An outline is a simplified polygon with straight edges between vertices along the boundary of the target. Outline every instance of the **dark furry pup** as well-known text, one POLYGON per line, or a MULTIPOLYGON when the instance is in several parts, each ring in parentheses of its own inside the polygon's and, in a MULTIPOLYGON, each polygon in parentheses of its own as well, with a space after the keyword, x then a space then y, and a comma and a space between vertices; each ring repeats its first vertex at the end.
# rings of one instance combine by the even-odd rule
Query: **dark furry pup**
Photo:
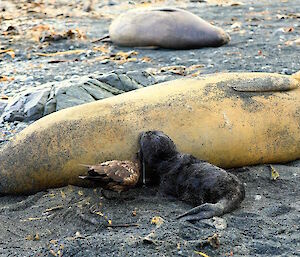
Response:
POLYGON ((140 159, 147 177, 152 182, 154 181, 159 182, 160 191, 167 195, 175 197, 197 207, 196 207, 181 215, 178 218, 190 221, 210 218, 214 216, 220 216, 226 213, 230 212, 239 207, 245 196, 245 190, 242 182, 235 176, 222 169, 202 160, 200 160, 191 155, 178 152, 174 143, 169 137, 162 132, 158 131, 148 131, 141 134, 139 139, 140 147, 140 159))

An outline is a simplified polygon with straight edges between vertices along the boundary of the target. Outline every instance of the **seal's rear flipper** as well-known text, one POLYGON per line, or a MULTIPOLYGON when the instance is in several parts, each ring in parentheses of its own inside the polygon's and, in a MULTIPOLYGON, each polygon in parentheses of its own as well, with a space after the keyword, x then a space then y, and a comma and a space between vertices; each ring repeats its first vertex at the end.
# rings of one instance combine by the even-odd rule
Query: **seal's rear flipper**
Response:
POLYGON ((227 199, 223 199, 218 202, 214 204, 210 203, 206 203, 191 209, 183 214, 176 217, 176 219, 178 219, 186 221, 195 221, 203 219, 207 219, 211 218, 215 216, 222 216, 222 215, 231 211, 237 208, 239 204, 240 203, 239 201, 237 206, 237 201, 231 201, 227 199))
POLYGON ((207 203, 204 204, 191 209, 183 214, 176 217, 176 219, 178 219, 188 221, 194 221, 203 219, 207 219, 211 218, 215 216, 221 216, 224 212, 224 204, 223 204, 219 202, 215 204, 207 203))

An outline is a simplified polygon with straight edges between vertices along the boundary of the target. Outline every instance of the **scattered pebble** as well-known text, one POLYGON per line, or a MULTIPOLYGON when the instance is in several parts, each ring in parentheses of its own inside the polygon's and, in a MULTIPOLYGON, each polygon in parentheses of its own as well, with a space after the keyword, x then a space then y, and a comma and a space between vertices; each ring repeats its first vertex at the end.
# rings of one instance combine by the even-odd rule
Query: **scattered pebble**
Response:
POLYGON ((255 195, 254 199, 255 197, 255 200, 261 200, 262 196, 260 195, 255 195))

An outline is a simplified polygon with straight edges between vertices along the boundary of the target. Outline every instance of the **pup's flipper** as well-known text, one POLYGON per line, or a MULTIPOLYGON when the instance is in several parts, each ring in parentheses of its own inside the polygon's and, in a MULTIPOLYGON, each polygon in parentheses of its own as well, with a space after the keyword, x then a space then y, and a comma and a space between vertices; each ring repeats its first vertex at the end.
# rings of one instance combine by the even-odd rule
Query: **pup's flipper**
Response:
POLYGON ((215 216, 221 216, 226 213, 230 212, 239 207, 240 203, 244 198, 244 196, 239 195, 241 196, 237 196, 233 199, 227 200, 229 199, 224 198, 222 199, 218 202, 214 204, 210 203, 206 203, 199 206, 193 208, 186 212, 181 215, 177 216, 176 219, 178 219, 188 221, 195 221, 203 219, 207 219, 211 218, 215 216))
POLYGON ((221 201, 215 204, 207 203, 206 203, 199 206, 193 208, 186 212, 181 215, 177 216, 176 219, 178 219, 188 221, 194 221, 203 219, 207 219, 211 218, 215 216, 220 216, 224 214, 224 207, 225 203, 221 203, 223 202, 221 201))
POLYGON ((196 207, 193 208, 179 216, 175 218, 187 221, 194 221, 203 219, 207 219, 211 218, 215 216, 221 216, 234 210, 238 208, 245 197, 245 190, 243 185, 237 178, 235 179, 237 184, 235 188, 236 189, 232 191, 226 195, 224 195, 222 199, 215 203, 205 203, 196 207))

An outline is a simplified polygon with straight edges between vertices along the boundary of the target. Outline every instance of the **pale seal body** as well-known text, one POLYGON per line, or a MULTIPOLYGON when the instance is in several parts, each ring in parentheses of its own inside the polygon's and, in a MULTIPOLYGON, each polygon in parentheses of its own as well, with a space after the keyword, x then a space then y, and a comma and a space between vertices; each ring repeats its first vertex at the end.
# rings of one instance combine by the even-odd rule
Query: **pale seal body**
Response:
POLYGON ((300 158, 300 92, 299 81, 291 76, 265 73, 223 73, 192 79, 175 80, 140 89, 102 100, 66 109, 49 115, 37 121, 20 133, 0 151, 0 193, 20 193, 37 191, 47 188, 79 183, 78 175, 84 174, 85 170, 80 164, 85 163, 100 163, 109 160, 130 160, 138 150, 138 136, 142 131, 153 130, 160 130, 169 135, 177 146, 179 151, 184 152, 223 168, 237 167, 254 164, 286 162, 300 158))
POLYGON ((109 35, 111 40, 116 44, 121 46, 136 47, 142 47, 153 46, 172 49, 189 49, 213 46, 214 47, 220 46, 229 42, 231 37, 222 29, 212 25, 199 17, 187 11, 175 8, 142 8, 129 11, 121 15, 113 21, 109 28, 109 35))

